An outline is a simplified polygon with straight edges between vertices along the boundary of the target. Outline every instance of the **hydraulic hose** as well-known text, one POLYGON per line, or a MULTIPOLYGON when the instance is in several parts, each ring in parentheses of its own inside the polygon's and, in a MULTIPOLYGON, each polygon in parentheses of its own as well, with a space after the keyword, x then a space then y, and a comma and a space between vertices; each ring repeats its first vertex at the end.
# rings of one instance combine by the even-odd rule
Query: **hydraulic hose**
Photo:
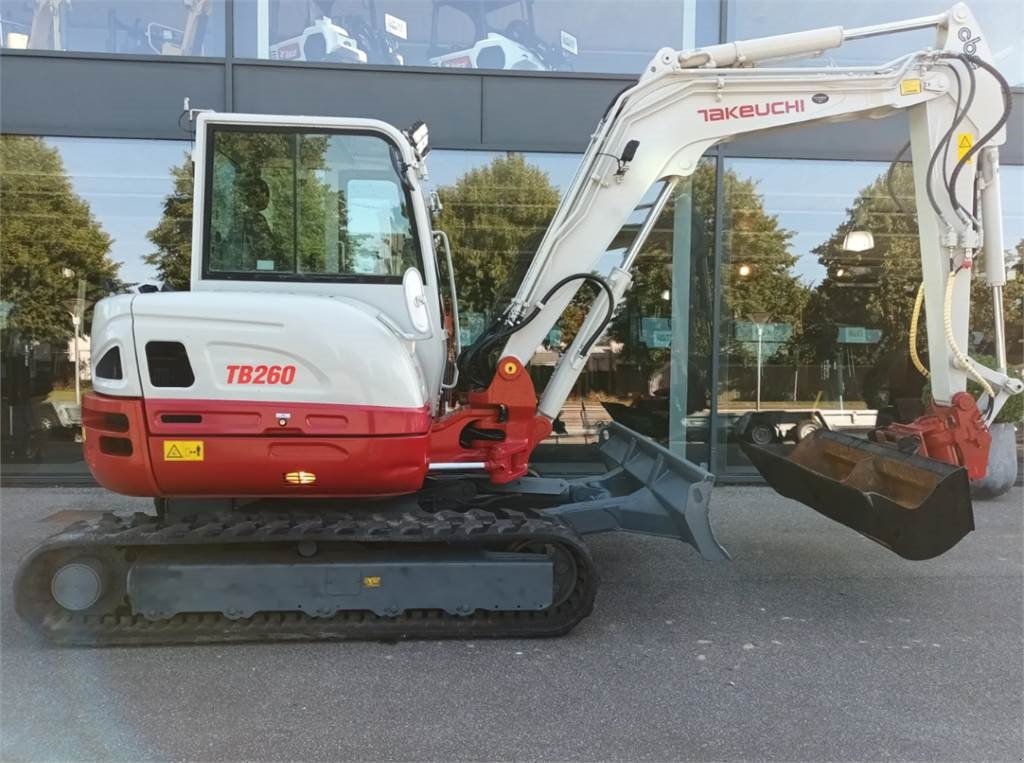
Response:
POLYGON ((1012 108, 1012 93, 1008 82, 996 68, 986 61, 976 56, 964 54, 959 57, 967 61, 972 80, 972 96, 974 87, 972 64, 982 68, 996 80, 1000 88, 1004 107, 1002 113, 996 122, 956 163, 947 183, 949 198, 955 209, 959 209, 970 216, 956 198, 955 191, 957 179, 965 166, 995 135, 1008 121, 1012 108))
POLYGON ((490 354, 499 343, 523 328, 538 316, 549 299, 566 284, 579 280, 587 281, 595 284, 608 295, 608 307, 603 320, 581 349, 581 355, 586 355, 605 330, 613 317, 616 305, 613 292, 606 279, 591 273, 577 273, 565 277, 552 286, 530 313, 514 324, 502 327, 496 324, 491 326, 474 344, 464 349, 459 361, 460 368, 466 366, 471 383, 480 388, 485 387, 493 376, 495 370, 489 366, 484 370, 479 367, 483 362, 487 362, 490 354))
POLYGON ((924 298, 924 283, 922 282, 919 286, 915 300, 909 330, 909 353, 913 364, 919 373, 925 378, 929 378, 930 374, 928 370, 924 365, 919 356, 917 350, 917 337, 919 325, 919 320, 924 298))
POLYGON ((958 270, 951 271, 947 279, 944 302, 944 332, 947 343, 955 358, 980 385, 985 393, 989 396, 990 400, 994 400, 995 392, 991 385, 981 374, 972 360, 959 347, 954 336, 952 322, 952 295, 958 270))

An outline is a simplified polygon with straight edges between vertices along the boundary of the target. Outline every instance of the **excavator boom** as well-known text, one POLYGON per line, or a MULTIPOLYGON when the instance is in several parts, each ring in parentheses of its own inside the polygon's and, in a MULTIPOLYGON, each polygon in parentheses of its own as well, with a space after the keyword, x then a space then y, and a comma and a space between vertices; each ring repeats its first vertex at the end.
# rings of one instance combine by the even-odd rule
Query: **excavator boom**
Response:
POLYGON ((997 308, 993 327, 999 368, 987 369, 966 355, 970 310, 970 286, 975 260, 983 258, 994 305, 1001 306, 1005 280, 998 159, 1011 103, 1008 85, 993 65, 986 41, 968 8, 960 3, 946 13, 858 29, 828 28, 719 45, 694 51, 660 50, 636 85, 624 91, 608 109, 504 319, 507 340, 500 356, 526 361, 582 283, 571 274, 592 270, 629 213, 653 184, 662 183, 662 191, 621 262, 604 275, 604 287, 541 396, 538 411, 556 418, 613 310, 631 283, 631 268, 648 232, 676 185, 696 169, 699 157, 712 146, 746 135, 795 126, 907 115, 914 176, 933 403, 927 414, 917 421, 874 432, 870 441, 832 432, 808 438, 795 449, 742 442, 742 448, 767 481, 779 491, 857 530, 909 559, 938 555, 957 543, 973 526, 969 481, 985 475, 990 438, 988 428, 1009 396, 1021 392, 1021 382, 1007 375, 1002 311, 997 308), (762 61, 804 56, 841 46, 845 41, 924 28, 936 29, 936 46, 875 67, 761 67, 762 61), (986 392, 977 404, 965 391, 968 377, 978 381, 986 392))

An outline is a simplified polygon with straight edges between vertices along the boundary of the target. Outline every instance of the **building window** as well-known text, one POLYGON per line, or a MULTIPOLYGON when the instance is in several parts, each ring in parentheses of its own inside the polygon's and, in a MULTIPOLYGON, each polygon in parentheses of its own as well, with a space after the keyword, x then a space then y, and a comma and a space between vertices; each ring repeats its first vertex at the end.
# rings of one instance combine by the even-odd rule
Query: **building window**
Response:
MULTIPOLYGON (((604 340, 597 344, 561 415, 567 434, 552 436, 558 442, 592 442, 599 426, 613 419, 656 439, 700 464, 709 460, 711 351, 715 177, 714 162, 704 159, 691 180, 682 184, 659 218, 636 263, 633 283, 604 340)), ((512 297, 578 164, 577 155, 436 151, 429 158, 431 179, 444 207, 434 226, 447 231, 452 242, 459 296, 463 344, 469 344, 512 297)), ((538 348, 530 364, 536 388, 542 389, 582 323, 593 295, 584 287, 538 348)), ((656 187, 643 199, 598 263, 596 271, 605 274, 616 265, 635 236, 658 192, 656 187)))
POLYGON ((136 0, 0 0, 0 29, 2 33, 2 48, 178 56, 224 56, 224 4, 215 0, 136 0))
POLYGON ((81 459, 79 397, 91 387, 89 338, 90 306, 97 300, 122 290, 158 289, 159 268, 154 265, 160 244, 178 251, 190 241, 191 211, 175 193, 188 144, 174 141, 75 139, 0 135, 0 237, 5 243, 0 268, 3 290, 0 312, 2 447, 3 476, 32 474, 84 478, 88 473, 81 459))
POLYGON ((435 66, 445 68, 533 71, 558 71, 639 73, 660 47, 685 47, 718 42, 718 4, 712 0, 636 0, 626 3, 585 0, 485 0, 481 3, 447 0, 235 0, 235 50, 237 56, 285 61, 321 61, 350 64, 435 66))
MULTIPOLYGON (((706 158, 661 215, 634 268, 635 282, 563 410, 564 442, 590 442, 598 425, 613 418, 722 473, 753 473, 737 447, 741 417, 756 411, 790 411, 786 431, 809 408, 846 416, 853 426, 918 405, 923 385, 907 361, 907 324, 920 271, 915 222, 900 212, 884 187, 885 163, 770 159, 725 159, 723 209, 717 210, 714 161, 706 158), (715 215, 721 215, 721 295, 715 294, 715 215), (868 247, 849 246, 851 234, 870 234, 868 247), (720 318, 718 347, 711 343, 716 302, 720 318), (709 450, 713 432, 720 447, 714 457, 709 450)), ((76 437, 79 421, 77 396, 89 389, 89 305, 111 293, 189 287, 192 223, 192 170, 185 141, 51 138, 0 135, 0 235, 2 239, 0 325, 3 475, 62 479, 87 476, 76 437), (82 310, 77 340, 73 317, 82 310)), ((576 169, 579 156, 437 150, 429 156, 431 184, 445 207, 433 224, 451 237, 462 313, 462 343, 469 344, 514 291, 576 169)), ((1010 364, 1024 366, 1024 166, 1002 168, 1005 240, 1010 268, 1004 308, 1010 364)), ((535 383, 541 389, 583 318, 590 295, 575 302, 538 348, 531 365, 535 383)), ((992 353, 991 301, 981 278, 975 281, 971 351, 976 357, 992 353)), ((654 197, 653 191, 639 206, 597 265, 605 272, 628 246, 654 197)), ((899 166, 894 177, 897 195, 912 208, 909 167, 899 166)))

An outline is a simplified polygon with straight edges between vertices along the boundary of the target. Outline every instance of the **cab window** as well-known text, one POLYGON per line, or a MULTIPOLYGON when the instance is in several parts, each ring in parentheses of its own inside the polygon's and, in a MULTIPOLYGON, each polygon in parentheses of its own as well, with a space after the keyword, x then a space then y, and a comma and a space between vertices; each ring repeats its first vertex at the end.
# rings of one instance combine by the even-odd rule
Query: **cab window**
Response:
POLYGON ((344 280, 383 279, 398 282, 407 268, 418 266, 420 258, 409 196, 399 176, 397 149, 383 137, 369 134, 304 132, 289 128, 240 129, 227 126, 211 127, 207 171, 207 204, 203 275, 213 278, 240 278, 260 280, 344 280))

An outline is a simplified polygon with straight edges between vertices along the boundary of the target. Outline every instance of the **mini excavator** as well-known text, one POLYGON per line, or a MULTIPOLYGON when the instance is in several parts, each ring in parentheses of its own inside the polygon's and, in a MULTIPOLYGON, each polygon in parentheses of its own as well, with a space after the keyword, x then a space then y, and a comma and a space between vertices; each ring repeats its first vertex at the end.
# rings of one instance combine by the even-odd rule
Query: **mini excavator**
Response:
POLYGON ((527 637, 565 634, 592 610, 598 575, 582 536, 619 530, 682 540, 707 559, 727 558, 708 524, 713 475, 653 441, 612 423, 591 446, 542 445, 593 349, 630 285, 632 266, 664 206, 710 147, 742 136, 790 127, 906 114, 913 167, 933 403, 921 419, 876 430, 870 440, 821 429, 791 449, 747 444, 746 453, 773 487, 909 559, 937 557, 974 529, 969 483, 985 474, 993 417, 1022 384, 1008 376, 1001 304, 1004 273, 998 156, 1012 99, 971 10, 960 4, 942 14, 854 29, 833 27, 680 51, 660 49, 637 81, 612 101, 514 296, 473 344, 460 348, 452 256, 446 235, 431 227, 430 199, 422 188, 429 137, 423 123, 404 131, 371 119, 197 113, 191 291, 116 295, 96 304, 92 333, 94 390, 82 402, 86 459, 97 481, 112 492, 156 498, 157 513, 111 514, 69 526, 28 554, 18 570, 15 601, 20 615, 54 643, 113 644, 329 638, 527 637), (762 62, 811 56, 856 39, 934 28, 937 44, 876 66, 762 66, 762 62), (526 365, 576 293, 585 286, 596 293, 587 316, 538 398, 526 365), (987 368, 967 356, 970 281, 980 258, 995 302, 997 368, 987 368), (595 270, 610 243, 651 188, 657 197, 619 263, 603 274, 595 270), (985 390, 977 401, 965 390, 969 376, 985 390))

